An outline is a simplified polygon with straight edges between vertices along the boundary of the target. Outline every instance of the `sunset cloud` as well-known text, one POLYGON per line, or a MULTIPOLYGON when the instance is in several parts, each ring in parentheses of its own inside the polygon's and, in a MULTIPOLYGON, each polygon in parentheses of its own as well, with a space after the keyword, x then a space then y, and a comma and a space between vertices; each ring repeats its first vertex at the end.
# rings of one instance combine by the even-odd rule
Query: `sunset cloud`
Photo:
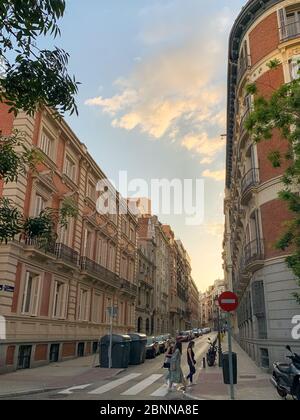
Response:
MULTIPOLYGON (((155 140, 163 138, 180 145, 195 156, 199 156, 199 164, 210 165, 224 148, 224 141, 219 137, 225 128, 225 82, 220 76, 220 61, 225 60, 226 40, 224 33, 230 22, 230 13, 227 9, 221 10, 214 20, 205 19, 205 11, 201 7, 202 22, 201 26, 188 6, 184 10, 186 17, 178 13, 179 2, 175 0, 164 4, 154 4, 140 11, 142 26, 137 38, 141 44, 149 49, 149 53, 137 61, 133 61, 133 68, 129 75, 115 81, 116 94, 109 97, 96 96, 85 101, 85 105, 100 107, 105 114, 111 115, 111 126, 129 131, 137 130, 155 140)), ((204 171, 207 176, 221 180, 221 171, 204 171)))
POLYGON ((225 179, 225 169, 223 170, 213 170, 207 169, 202 172, 202 176, 208 178, 210 178, 216 181, 224 181, 225 179))

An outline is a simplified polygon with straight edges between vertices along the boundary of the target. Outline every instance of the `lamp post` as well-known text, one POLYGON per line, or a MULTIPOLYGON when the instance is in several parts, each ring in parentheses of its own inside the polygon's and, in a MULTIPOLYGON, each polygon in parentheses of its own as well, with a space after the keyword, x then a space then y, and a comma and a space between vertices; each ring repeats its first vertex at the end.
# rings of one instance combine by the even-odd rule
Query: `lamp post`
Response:
POLYGON ((219 367, 222 367, 222 350, 221 339, 220 320, 220 310, 218 297, 217 295, 214 301, 217 308, 217 319, 218 337, 218 363, 219 367))

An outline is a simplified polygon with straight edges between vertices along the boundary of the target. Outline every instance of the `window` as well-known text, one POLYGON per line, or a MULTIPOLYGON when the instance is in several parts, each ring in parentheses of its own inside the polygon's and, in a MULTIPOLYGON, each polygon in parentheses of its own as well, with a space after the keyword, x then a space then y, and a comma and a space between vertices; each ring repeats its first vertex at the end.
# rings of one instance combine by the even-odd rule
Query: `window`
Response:
POLYGON ((291 80, 295 80, 299 78, 300 64, 300 56, 297 56, 290 60, 289 61, 290 74, 291 80))
POLYGON ((96 188, 95 184, 91 181, 89 179, 87 186, 87 195, 91 200, 95 201, 96 199, 96 188))
POLYGON ((43 131, 41 136, 40 143, 40 148, 48 157, 52 158, 53 156, 53 148, 54 142, 52 138, 47 134, 44 132, 43 131))
POLYGON ((90 294, 89 290, 80 288, 79 295, 79 302, 78 315, 78 319, 81 321, 88 321, 89 319, 90 296, 90 294))
POLYGON ((127 263, 128 265, 127 258, 124 256, 123 255, 121 262, 121 276, 123 279, 127 279, 127 263))
POLYGON ((110 323, 110 317, 109 308, 111 308, 113 304, 111 298, 106 298, 105 311, 105 323, 108 324, 110 323))
POLYGON ((101 294, 96 294, 94 295, 93 304, 93 322, 99 324, 102 322, 102 316, 103 302, 102 300, 103 298, 101 294))
POLYGON ((54 290, 53 311, 53 317, 55 318, 64 319, 66 316, 67 301, 68 291, 68 286, 65 282, 55 281, 54 284, 54 290))
POLYGON ((102 239, 101 254, 101 265, 104 267, 108 266, 107 265, 107 255, 108 245, 106 240, 104 239, 102 239))
POLYGON ((118 321, 119 325, 120 325, 124 324, 125 316, 125 305, 123 301, 121 301, 120 303, 119 301, 118 317, 118 321))
POLYGON ((269 359, 269 354, 268 349, 261 348, 260 350, 261 352, 261 366, 264 368, 269 368, 270 364, 269 359))
POLYGON ((73 218, 69 218, 67 221, 67 226, 62 226, 60 230, 60 243, 70 247, 72 246, 72 235, 74 224, 74 220, 73 218))
POLYGON ((115 246, 112 244, 110 244, 109 247, 109 257, 108 266, 107 268, 111 271, 115 271, 115 265, 116 255, 115 246))
POLYGON ((131 260, 129 262, 129 267, 128 280, 132 282, 133 282, 134 278, 134 262, 135 261, 131 260))
POLYGON ((280 36, 281 40, 285 40, 297 36, 300 32, 300 8, 299 4, 295 4, 288 7, 284 9, 280 9, 278 12, 278 17, 280 28, 280 36))
POLYGON ((130 240, 133 242, 135 242, 135 232, 133 227, 130 227, 130 240))
POLYGON ((40 291, 40 276, 34 273, 27 271, 25 278, 25 282, 23 296, 22 306, 21 313, 29 315, 36 316, 38 312, 38 308, 40 291))
POLYGON ((86 258, 91 258, 92 256, 92 237, 93 233, 87 229, 85 231, 84 254, 84 256, 88 257, 86 258))
POLYGON ((65 159, 65 173, 70 179, 74 181, 75 180, 76 170, 76 166, 73 160, 67 155, 65 159))
POLYGON ((46 208, 46 203, 47 203, 45 199, 41 196, 37 194, 36 197, 35 202, 34 213, 34 217, 39 217, 40 213, 46 208))

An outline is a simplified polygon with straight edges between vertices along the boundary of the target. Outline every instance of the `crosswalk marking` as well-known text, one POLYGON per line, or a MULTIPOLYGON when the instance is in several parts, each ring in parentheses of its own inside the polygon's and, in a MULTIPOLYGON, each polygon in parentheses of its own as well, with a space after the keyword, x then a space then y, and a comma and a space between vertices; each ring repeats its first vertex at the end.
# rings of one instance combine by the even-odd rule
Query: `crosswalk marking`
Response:
POLYGON ((168 387, 167 385, 163 385, 154 392, 151 394, 150 395, 150 396, 159 397, 165 397, 168 393, 168 387))
POLYGON ((140 373, 132 373, 120 379, 112 381, 107 384, 100 387, 88 393, 91 394, 96 394, 98 395, 103 394, 119 386, 124 384, 129 381, 138 377, 142 374, 140 373))
POLYGON ((142 391, 155 382, 163 376, 162 374, 153 374, 144 380, 140 382, 123 393, 120 395, 132 396, 136 395, 142 391))

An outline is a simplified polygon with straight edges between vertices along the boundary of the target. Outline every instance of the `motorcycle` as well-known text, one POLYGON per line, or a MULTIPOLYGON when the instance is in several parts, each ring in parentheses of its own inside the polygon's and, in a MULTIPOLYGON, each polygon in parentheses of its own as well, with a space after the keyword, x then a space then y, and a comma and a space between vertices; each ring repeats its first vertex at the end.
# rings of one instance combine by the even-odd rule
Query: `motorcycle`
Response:
POLYGON ((210 346, 206 355, 206 357, 207 363, 209 367, 213 367, 215 364, 217 352, 218 349, 216 345, 216 341, 212 342, 209 338, 208 340, 208 344, 209 342, 210 346))
POLYGON ((286 346, 286 349, 292 354, 286 357, 292 361, 288 364, 279 363, 277 362, 273 364, 273 372, 271 382, 277 390, 278 394, 283 398, 287 398, 287 395, 291 395, 294 400, 300 400, 300 355, 293 352, 290 346, 286 346))

